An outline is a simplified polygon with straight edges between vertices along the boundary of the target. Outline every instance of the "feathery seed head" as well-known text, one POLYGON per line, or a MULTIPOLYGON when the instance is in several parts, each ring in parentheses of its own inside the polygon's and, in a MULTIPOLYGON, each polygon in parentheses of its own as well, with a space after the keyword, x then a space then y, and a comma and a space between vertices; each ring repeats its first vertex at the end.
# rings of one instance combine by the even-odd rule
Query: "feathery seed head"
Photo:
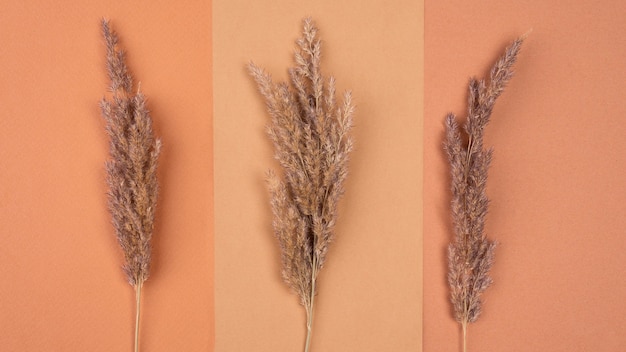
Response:
POLYGON ((130 284, 136 287, 148 278, 151 255, 150 241, 153 233, 158 190, 157 177, 157 163, 162 141, 154 137, 151 118, 146 106, 146 98, 141 92, 133 93, 132 88, 132 78, 124 60, 124 54, 119 47, 118 37, 111 28, 107 20, 102 20, 102 29, 107 51, 107 70, 111 83, 112 101, 104 99, 100 101, 101 113, 106 122, 106 129, 110 139, 110 159, 106 164, 108 191, 108 204, 118 241, 123 250, 125 259, 124 270, 130 284))
POLYGON ((484 230, 489 201, 486 194, 487 173, 492 157, 492 150, 483 148, 484 127, 488 124, 496 100, 502 92, 513 75, 512 67, 515 62, 524 38, 519 38, 512 43, 495 63, 490 72, 490 79, 488 83, 484 80, 470 79, 468 91, 468 115, 463 130, 467 137, 467 142, 463 141, 460 128, 453 113, 448 115, 445 122, 446 134, 444 146, 450 166, 452 200, 451 206, 455 237, 448 249, 448 279, 454 316, 457 321, 464 324, 474 322, 480 316, 482 305, 479 295, 492 284, 492 279, 488 274, 493 264, 496 244, 486 238, 484 230))
POLYGON ((308 307, 312 302, 311 294, 317 274, 324 264, 329 245, 334 236, 334 226, 337 215, 337 203, 344 191, 343 184, 347 175, 349 154, 354 144, 350 134, 354 109, 349 92, 345 94, 343 104, 338 108, 335 95, 335 78, 325 79, 320 70, 321 46, 317 28, 310 17, 303 20, 303 35, 296 42, 297 48, 294 54, 295 67, 288 70, 291 85, 284 83, 273 83, 271 75, 250 61, 248 65, 249 74, 255 79, 260 93, 264 97, 270 119, 267 132, 274 146, 274 156, 281 166, 284 174, 282 179, 273 172, 268 172, 267 179, 273 215, 273 228, 281 249, 282 275, 285 282, 300 295, 302 304, 308 307))

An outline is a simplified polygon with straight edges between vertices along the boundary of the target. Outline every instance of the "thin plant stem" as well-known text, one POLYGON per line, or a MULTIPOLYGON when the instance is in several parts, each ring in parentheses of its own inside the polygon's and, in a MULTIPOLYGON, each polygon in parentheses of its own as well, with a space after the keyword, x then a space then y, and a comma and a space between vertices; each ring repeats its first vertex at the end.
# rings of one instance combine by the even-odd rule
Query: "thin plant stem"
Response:
POLYGON ((462 323, 463 341, 463 352, 465 352, 467 351, 466 347, 466 343, 467 327, 467 321, 463 321, 462 323))
POLYGON ((309 352, 310 341, 312 332, 313 314, 313 304, 314 306, 313 298, 311 298, 311 302, 307 312, 307 334, 305 344, 305 352, 309 352))
POLYGON ((141 282, 137 285, 136 290, 136 309, 135 330, 135 340, 134 338, 135 346, 134 351, 137 352, 139 351, 138 341, 139 335, 139 328, 140 312, 141 292, 142 286, 142 282, 141 282))
POLYGON ((310 304, 308 308, 307 321, 307 333, 305 345, 305 352, 309 352, 310 341, 312 333, 313 316, 314 308, 315 287, 316 285, 316 269, 315 271, 316 263, 316 256, 313 256, 312 280, 310 296, 310 304))

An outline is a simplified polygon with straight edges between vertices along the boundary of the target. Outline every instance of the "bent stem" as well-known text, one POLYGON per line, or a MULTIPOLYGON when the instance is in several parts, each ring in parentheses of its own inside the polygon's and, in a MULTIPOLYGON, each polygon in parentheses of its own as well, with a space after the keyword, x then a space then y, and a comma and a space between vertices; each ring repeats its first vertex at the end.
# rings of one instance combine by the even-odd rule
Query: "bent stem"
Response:
POLYGON ((142 286, 142 282, 140 282, 136 287, 136 309, 135 330, 135 346, 134 351, 137 352, 139 351, 138 344, 139 330, 140 310, 141 292, 142 286))

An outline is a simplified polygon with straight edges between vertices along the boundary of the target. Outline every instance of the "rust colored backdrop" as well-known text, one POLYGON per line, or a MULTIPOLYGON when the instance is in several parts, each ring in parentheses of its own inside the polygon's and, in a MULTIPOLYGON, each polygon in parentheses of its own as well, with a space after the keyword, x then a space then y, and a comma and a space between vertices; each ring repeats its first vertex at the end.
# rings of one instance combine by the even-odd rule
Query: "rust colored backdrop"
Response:
POLYGON ((164 140, 159 172, 161 190, 158 205, 151 276, 144 286, 140 340, 141 351, 208 351, 213 347, 212 152, 211 3, 193 0, 174 4, 166 1, 106 1, 102 2, 50 1, 2 2, 0 9, 0 248, 0 351, 131 351, 133 346, 134 312, 134 292, 121 269, 123 256, 116 240, 107 210, 104 162, 108 157, 108 141, 98 105, 108 86, 105 64, 105 47, 100 31, 100 18, 109 17, 127 52, 128 64, 148 99, 156 132, 164 140))
POLYGON ((626 106, 623 102, 626 89, 626 6, 619 2, 497 1, 466 2, 456 1, 425 1, 424 237, 424 351, 460 351, 460 329, 451 317, 445 273, 446 268, 445 249, 451 235, 449 208, 448 170, 442 148, 444 114, 451 111, 464 117, 467 83, 471 75, 483 76, 511 40, 533 28, 522 49, 514 77, 496 105, 486 135, 485 146, 494 146, 494 156, 487 188, 491 201, 486 230, 490 237, 500 242, 493 271, 494 285, 486 291, 483 315, 468 330, 468 351, 622 351, 626 342, 626 235, 626 217, 622 215, 626 197, 626 106))

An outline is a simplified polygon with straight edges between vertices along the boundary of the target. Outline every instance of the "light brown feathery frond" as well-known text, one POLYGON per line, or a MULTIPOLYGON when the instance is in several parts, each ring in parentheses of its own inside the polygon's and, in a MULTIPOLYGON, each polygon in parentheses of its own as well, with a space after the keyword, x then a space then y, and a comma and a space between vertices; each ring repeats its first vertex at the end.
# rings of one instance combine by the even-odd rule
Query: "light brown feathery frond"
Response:
POLYGON ((106 129, 110 138, 110 160, 106 163, 109 207, 118 241, 123 250, 125 259, 124 270, 131 285, 136 287, 145 281, 149 275, 151 252, 150 240, 153 232, 158 190, 157 177, 157 162, 162 142, 154 137, 151 118, 146 105, 146 97, 139 91, 133 92, 133 80, 126 65, 123 51, 119 47, 118 38, 107 20, 102 20, 102 31, 106 46, 107 69, 110 80, 111 100, 102 99, 100 103, 102 115, 106 121, 106 129))
POLYGON ((274 145, 274 156, 283 169, 284 179, 271 172, 267 176, 274 219, 273 228, 281 249, 282 277, 291 288, 298 293, 307 311, 309 336, 317 275, 325 262, 328 248, 334 237, 334 228, 337 216, 337 204, 344 191, 344 182, 348 173, 348 159, 354 143, 350 134, 354 109, 349 91, 344 96, 343 103, 338 106, 335 95, 335 79, 331 77, 326 81, 320 70, 321 42, 317 34, 318 30, 311 19, 307 18, 303 23, 303 36, 296 41, 297 47, 294 57, 295 66, 288 71, 291 85, 273 82, 271 76, 253 63, 248 64, 249 73, 256 80, 259 91, 264 98, 271 121, 267 127, 267 132, 274 145))
POLYGON ((151 240, 154 228, 154 220, 158 194, 157 171, 158 158, 162 142, 154 136, 151 117, 146 106, 146 97, 138 90, 133 92, 133 79, 126 65, 124 52, 120 49, 117 34, 111 29, 108 20, 102 20, 102 31, 106 46, 106 64, 110 82, 111 100, 102 99, 100 103, 102 115, 106 121, 106 129, 110 138, 110 160, 106 163, 108 191, 108 204, 118 241, 124 253, 125 261, 123 268, 129 282, 135 288, 136 305, 134 351, 139 352, 139 327, 141 294, 143 283, 149 278, 151 257, 151 240))
POLYGON ((524 38, 519 38, 510 45, 492 67, 489 81, 470 79, 468 91, 468 115, 463 131, 467 136, 467 143, 463 139, 461 130, 453 114, 448 115, 445 122, 446 134, 444 145, 450 166, 452 200, 451 209, 455 236, 448 248, 448 280, 455 319, 463 325, 464 335, 468 323, 475 322, 481 312, 482 305, 480 297, 483 292, 492 282, 489 272, 494 260, 495 243, 487 239, 484 230, 489 201, 486 194, 487 175, 492 155, 492 150, 483 148, 484 128, 489 122, 495 101, 503 91, 513 74, 512 68, 519 52, 524 38))

